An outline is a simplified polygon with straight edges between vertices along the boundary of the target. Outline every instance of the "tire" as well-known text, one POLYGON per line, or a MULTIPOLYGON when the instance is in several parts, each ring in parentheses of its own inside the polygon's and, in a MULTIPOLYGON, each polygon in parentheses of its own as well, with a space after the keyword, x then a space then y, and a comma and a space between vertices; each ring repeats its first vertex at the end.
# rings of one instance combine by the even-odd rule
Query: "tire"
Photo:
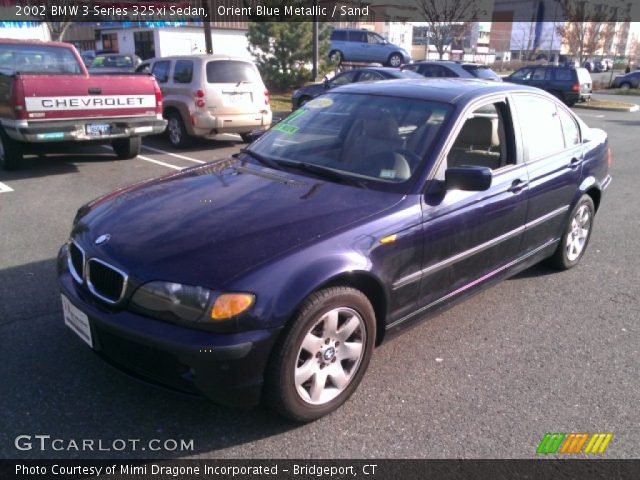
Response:
POLYGON ((15 170, 21 167, 23 158, 23 146, 18 142, 9 137, 6 133, 3 128, 0 127, 0 167, 5 171, 15 170))
POLYGON ((247 132, 243 133, 240 133, 241 138, 244 143, 251 143, 253 140, 251 133, 252 132, 247 132))
POLYGON ((182 118, 180 114, 176 112, 173 112, 168 115, 168 122, 166 130, 169 141, 174 148, 183 148, 188 147, 191 143, 191 138, 187 131, 182 118))
POLYGON ((129 137, 131 138, 115 139, 112 142, 112 147, 118 158, 123 160, 136 158, 140 152, 141 144, 141 137, 129 137))
POLYGON ((577 100, 565 100, 564 103, 569 107, 570 107, 574 106, 577 102, 577 100))
POLYGON ((330 52, 329 57, 330 61, 336 64, 336 65, 340 65, 343 62, 344 58, 342 52, 336 50, 330 52))
POLYGON ((623 82, 620 86, 620 89, 625 90, 629 90, 631 88, 631 84, 627 82, 623 82))
POLYGON ((315 420, 334 411, 353 394, 367 369, 375 343, 376 331, 375 313, 370 302, 362 292, 348 287, 330 287, 312 294, 303 303, 298 312, 275 346, 267 369, 264 394, 264 401, 282 415, 297 422, 307 422, 315 420), (319 379, 324 382, 321 387, 319 379))
POLYGON ((391 67, 397 68, 401 66, 403 61, 403 57, 398 53, 394 53, 389 56, 389 57, 387 61, 387 64, 391 67))
POLYGON ((585 194, 580 199, 568 218, 567 224, 564 230, 558 247, 552 257, 549 258, 549 264, 554 267, 560 270, 566 270, 572 268, 577 265, 583 256, 587 248, 593 228, 595 211, 595 207, 591 197, 585 194))

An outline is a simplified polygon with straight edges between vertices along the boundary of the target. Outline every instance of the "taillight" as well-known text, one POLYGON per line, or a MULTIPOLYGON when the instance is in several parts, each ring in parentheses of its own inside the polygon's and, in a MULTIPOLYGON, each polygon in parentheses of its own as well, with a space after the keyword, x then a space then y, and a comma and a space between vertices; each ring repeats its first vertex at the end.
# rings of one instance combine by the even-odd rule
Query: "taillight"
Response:
POLYGON ((610 146, 608 148, 608 152, 607 159, 608 167, 610 168, 612 164, 612 154, 610 146))
POLYGON ((24 87, 20 78, 17 74, 14 78, 12 91, 11 102, 16 118, 24 120, 28 118, 25 101, 24 91, 24 87))
POLYGON ((206 105, 206 101, 204 100, 205 92, 202 90, 198 90, 194 92, 195 102, 196 107, 201 108, 205 107, 206 105))
POLYGON ((265 105, 267 105, 267 107, 270 103, 270 99, 269 94, 270 96, 268 89, 265 89, 264 93, 265 101, 265 105))
POLYGON ((160 88, 154 78, 154 89, 156 104, 156 113, 158 114, 162 114, 162 93, 160 88))
POLYGON ((572 91, 577 92, 579 92, 581 88, 579 83, 576 83, 572 85, 572 91))

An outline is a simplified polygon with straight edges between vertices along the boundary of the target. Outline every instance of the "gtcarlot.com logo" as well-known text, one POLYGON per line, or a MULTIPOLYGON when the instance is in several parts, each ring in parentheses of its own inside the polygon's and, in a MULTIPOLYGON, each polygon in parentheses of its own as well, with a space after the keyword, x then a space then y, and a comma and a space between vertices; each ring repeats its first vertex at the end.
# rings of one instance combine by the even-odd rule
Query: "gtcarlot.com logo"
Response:
POLYGON ((47 435, 20 435, 15 438, 14 443, 16 449, 22 451, 40 450, 41 451, 78 451, 82 452, 91 451, 109 452, 112 451, 194 451, 194 440, 178 439, 151 439, 147 440, 127 438, 118 438, 110 440, 84 438, 80 439, 68 438, 70 439, 57 438, 47 435))
POLYGON ((609 443, 613 437, 613 433, 546 433, 539 445, 536 451, 539 454, 576 454, 580 453, 589 454, 600 454, 604 453, 609 443))

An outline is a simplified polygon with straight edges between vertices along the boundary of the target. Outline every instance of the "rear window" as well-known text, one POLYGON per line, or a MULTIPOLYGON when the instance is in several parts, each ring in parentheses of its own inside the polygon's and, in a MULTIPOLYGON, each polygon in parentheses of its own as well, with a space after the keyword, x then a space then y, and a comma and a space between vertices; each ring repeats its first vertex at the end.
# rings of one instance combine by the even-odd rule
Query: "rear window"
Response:
POLYGON ((225 60, 220 60, 216 61, 211 61, 207 63, 206 67, 207 83, 236 83, 243 82, 258 83, 261 81, 258 73, 253 64, 241 61, 225 60))
POLYGON ((192 79, 193 71, 193 62, 190 60, 177 60, 174 69, 174 74, 173 79, 175 83, 184 83, 186 84, 191 83, 192 79))
POLYGON ((91 68, 126 68, 133 67, 134 63, 133 59, 129 56, 96 56, 91 65, 91 68))
POLYGON ((0 71, 35 73, 51 73, 78 74, 82 73, 80 65, 71 49, 62 47, 38 45, 0 44, 0 71))
POLYGON ((574 80, 573 72, 571 69, 565 68, 558 68, 554 69, 554 78, 555 80, 564 81, 570 81, 574 80))
POLYGON ((461 66, 468 72, 478 78, 493 80, 499 80, 500 78, 494 71, 489 68, 484 66, 468 65, 461 66))

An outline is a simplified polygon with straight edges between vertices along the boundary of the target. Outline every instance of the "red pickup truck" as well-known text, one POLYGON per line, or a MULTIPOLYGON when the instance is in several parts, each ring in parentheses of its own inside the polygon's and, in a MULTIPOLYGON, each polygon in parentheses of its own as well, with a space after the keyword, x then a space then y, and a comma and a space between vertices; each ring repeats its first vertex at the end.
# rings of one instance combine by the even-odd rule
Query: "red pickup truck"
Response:
POLYGON ((28 144, 55 142, 110 142, 118 158, 124 159, 137 157, 140 149, 141 136, 159 133, 165 129, 166 123, 162 116, 162 94, 153 76, 141 74, 90 75, 75 48, 68 43, 0 39, 0 167, 9 170, 19 168, 28 144))

